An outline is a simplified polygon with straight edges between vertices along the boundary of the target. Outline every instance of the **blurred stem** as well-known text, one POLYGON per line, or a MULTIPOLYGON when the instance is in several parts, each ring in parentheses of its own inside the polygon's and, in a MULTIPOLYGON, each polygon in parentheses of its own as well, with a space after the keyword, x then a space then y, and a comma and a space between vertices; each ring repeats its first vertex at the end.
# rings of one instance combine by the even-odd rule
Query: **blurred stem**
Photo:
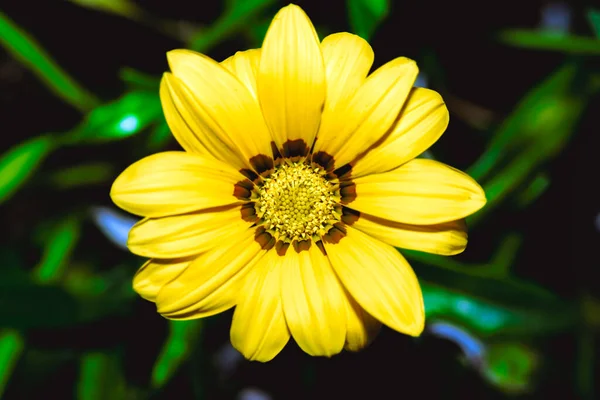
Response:
POLYGON ((0 331, 0 399, 13 372, 17 362, 24 348, 24 340, 19 332, 11 329, 5 329, 0 331))
POLYGON ((595 359, 594 355, 595 351, 595 342, 594 333, 587 327, 582 327, 577 338, 577 356, 576 375, 577 389, 582 399, 590 400, 594 398, 594 365, 595 359))
POLYGON ((493 177, 484 187, 487 198, 487 203, 484 208, 467 219, 468 226, 474 226, 481 221, 484 216, 489 213, 506 197, 510 194, 529 177, 539 161, 536 157, 532 157, 530 151, 523 151, 508 166, 493 177))
POLYGON ((12 55, 31 71, 54 93, 68 103, 80 111, 84 112, 89 110, 99 103, 98 99, 90 92, 85 89, 69 76, 35 40, 35 39, 22 29, 4 14, 0 11, 0 45, 3 45, 7 50, 12 55))
POLYGON ((238 32, 246 27, 244 22, 255 18, 267 7, 273 4, 276 0, 256 0, 252 1, 240 0, 227 2, 229 5, 224 13, 209 27, 201 30, 192 36, 187 45, 188 48, 202 53, 206 53, 219 42, 238 32))

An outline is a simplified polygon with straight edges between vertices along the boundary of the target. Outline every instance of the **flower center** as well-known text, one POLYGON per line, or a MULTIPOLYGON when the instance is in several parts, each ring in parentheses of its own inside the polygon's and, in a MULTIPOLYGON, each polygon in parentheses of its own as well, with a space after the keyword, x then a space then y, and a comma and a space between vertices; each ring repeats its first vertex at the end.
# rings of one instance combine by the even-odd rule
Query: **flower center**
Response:
POLYGON ((255 210, 264 227, 279 240, 286 242, 310 240, 318 241, 322 235, 326 234, 333 225, 340 220, 339 191, 339 186, 326 179, 326 173, 321 167, 308 165, 303 162, 293 162, 286 160, 273 171, 257 189, 257 199, 255 205, 255 210))

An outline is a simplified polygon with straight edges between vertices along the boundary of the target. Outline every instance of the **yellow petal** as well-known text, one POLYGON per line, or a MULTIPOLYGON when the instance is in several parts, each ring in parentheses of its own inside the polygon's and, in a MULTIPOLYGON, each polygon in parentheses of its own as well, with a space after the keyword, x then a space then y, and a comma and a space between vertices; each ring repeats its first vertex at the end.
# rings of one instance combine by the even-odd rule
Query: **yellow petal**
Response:
POLYGON ((298 146, 299 150, 283 151, 283 145, 289 140, 302 140, 307 147, 311 147, 318 128, 326 93, 325 68, 317 34, 311 22, 300 7, 292 4, 281 9, 274 18, 267 32, 262 49, 257 86, 259 99, 263 113, 277 147, 286 155, 296 155, 304 150, 304 146, 298 146))
POLYGON ((179 214, 198 210, 235 204, 241 202, 233 195, 234 189, 234 184, 245 179, 240 173, 228 165, 216 160, 189 153, 172 151, 159 153, 146 157, 130 166, 118 176, 112 186, 110 195, 114 203, 123 209, 134 214, 150 217, 159 217, 179 214))
POLYGON ((465 249, 467 242, 466 224, 463 219, 432 225, 412 225, 391 221, 366 214, 361 214, 359 218, 351 225, 355 228, 371 236, 395 247, 421 251, 435 254, 448 255, 454 255, 460 253, 465 249))
POLYGON ((422 153, 438 140, 447 127, 449 120, 449 113, 442 98, 437 92, 423 88, 413 88, 405 105, 383 141, 363 156, 357 160, 352 169, 352 176, 360 176, 388 171, 397 167, 414 158, 422 153))
POLYGON ((248 167, 247 163, 239 152, 227 137, 220 137, 217 133, 211 132, 204 122, 195 111, 195 107, 190 91, 183 85, 171 73, 165 73, 160 83, 160 96, 165 118, 174 136, 183 149, 188 152, 210 157, 226 162, 238 170, 248 167))
POLYGON ((284 266, 284 257, 279 257, 275 251, 270 251, 249 275, 242 290, 234 314, 230 334, 232 345, 248 359, 264 362, 271 360, 284 348, 290 338, 290 334, 284 316, 280 292, 281 288, 281 273, 284 266))
POLYGON ((345 349, 349 351, 358 351, 366 347, 372 342, 379 332, 381 328, 381 323, 374 318, 363 309, 352 297, 349 293, 346 293, 347 299, 347 332, 345 345, 345 349))
POLYGON ((354 96, 336 108, 336 112, 323 116, 314 152, 323 151, 333 156, 336 168, 347 164, 381 138, 395 120, 411 89, 418 73, 418 69, 415 62, 409 59, 402 57, 386 63, 367 78, 359 89, 355 92, 354 96))
POLYGON ((133 289, 143 298, 150 301, 155 302, 157 294, 163 286, 185 270, 195 257, 188 257, 177 259, 153 259, 149 260, 138 270, 133 279, 133 289))
POLYGON ((347 227, 347 235, 340 240, 337 244, 325 243, 325 248, 337 275, 355 300, 370 314, 384 324, 400 332, 414 336, 419 336, 424 327, 424 310, 423 299, 419 284, 415 275, 409 264, 394 248, 375 239, 351 227, 347 227))
POLYGON ((177 94, 185 99, 184 103, 191 106, 190 112, 194 114, 202 129, 198 134, 217 136, 243 156, 246 161, 250 160, 257 155, 272 157, 269 132, 265 124, 257 101, 243 83, 224 67, 208 57, 201 54, 185 50, 175 50, 168 53, 169 64, 175 77, 190 90, 182 90, 177 94))
POLYGON ((259 65, 260 61, 261 49, 253 49, 245 51, 238 51, 232 56, 223 61, 221 64, 231 72, 242 82, 255 98, 257 98, 257 91, 256 84, 259 65))
POLYGON ((356 198, 351 202, 350 207, 361 212, 390 220, 409 224, 426 225, 436 224, 460 219, 472 214, 484 206, 486 202, 485 194, 480 186, 470 177, 464 173, 439 162, 426 159, 414 159, 398 168, 388 172, 361 177, 354 180, 356 187, 356 198))
POLYGON ((128 248, 135 254, 146 257, 167 258, 183 257, 201 253, 240 234, 249 228, 251 223, 242 220, 240 206, 230 206, 204 210, 197 212, 159 218, 147 218, 136 224, 130 231, 128 241, 128 248))
POLYGON ((185 319, 205 317, 219 313, 234 306, 240 289, 247 273, 260 259, 264 252, 254 238, 254 233, 251 229, 242 234, 232 237, 218 246, 198 256, 185 271, 163 287, 159 293, 156 300, 159 314, 172 319, 185 319))
POLYGON ((327 94, 325 106, 323 114, 333 112, 353 96, 357 89, 361 86, 368 74, 374 59, 374 54, 370 45, 363 39, 356 35, 345 33, 336 33, 325 37, 321 44, 321 48, 326 70, 327 90, 327 94))
POLYGON ((331 356, 340 352, 344 346, 346 334, 346 299, 341 285, 334 273, 327 257, 313 244, 308 250, 297 253, 292 248, 285 254, 282 269, 281 292, 285 317, 291 334, 302 350, 313 356, 331 356))

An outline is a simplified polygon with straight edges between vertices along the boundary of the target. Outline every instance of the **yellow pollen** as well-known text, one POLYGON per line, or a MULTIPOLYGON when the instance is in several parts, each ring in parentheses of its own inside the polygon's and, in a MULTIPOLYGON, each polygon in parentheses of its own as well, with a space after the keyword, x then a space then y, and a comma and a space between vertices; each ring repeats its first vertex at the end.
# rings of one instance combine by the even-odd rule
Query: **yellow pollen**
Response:
POLYGON ((341 218, 335 207, 340 199, 336 186, 325 178, 325 171, 319 167, 314 167, 301 162, 296 163, 288 161, 276 167, 269 177, 265 178, 264 183, 257 188, 256 212, 264 227, 273 234, 277 240, 287 242, 309 240, 318 238, 328 232, 332 225, 341 218))

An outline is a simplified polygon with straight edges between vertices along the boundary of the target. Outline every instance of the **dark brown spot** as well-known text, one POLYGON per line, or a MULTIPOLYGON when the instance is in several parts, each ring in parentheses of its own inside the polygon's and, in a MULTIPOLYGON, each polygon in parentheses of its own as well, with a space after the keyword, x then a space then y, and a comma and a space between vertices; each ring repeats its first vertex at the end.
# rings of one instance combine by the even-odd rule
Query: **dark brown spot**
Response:
POLYGON ((288 243, 284 242, 280 240, 275 243, 275 249, 278 255, 280 256, 284 256, 286 253, 290 245, 290 243, 288 243))
POLYGON ((258 216, 256 214, 255 205, 254 201, 250 203, 242 204, 241 209, 241 218, 245 221, 254 223, 258 220, 258 216))
POLYGON ((306 143, 303 139, 297 139, 295 140, 290 140, 286 141, 283 145, 283 155, 286 157, 307 156, 308 152, 308 147, 306 143))
POLYGON ((258 177, 258 176, 253 170, 249 169, 241 169, 239 172, 253 182, 255 182, 258 177))
POLYGON ((311 246, 312 240, 307 240, 299 241, 295 240, 291 243, 297 253, 299 253, 302 251, 308 251, 311 246))
POLYGON ((360 217, 360 212, 349 208, 347 207, 343 207, 341 220, 347 225, 351 225, 355 223, 360 217))
POLYGON ((328 256, 327 255, 324 245, 322 241, 318 241, 314 244, 316 244, 317 248, 321 251, 324 256, 328 256))
POLYGON ((320 165, 324 170, 329 171, 333 170, 334 166, 334 157, 325 152, 321 151, 318 152, 313 154, 312 157, 312 161, 320 165))
POLYGON ((277 147, 276 143, 274 141, 270 141, 272 142, 270 143, 274 158, 277 159, 283 158, 277 147))
POLYGON ((338 222, 324 235, 323 236, 323 241, 327 242, 328 243, 337 244, 342 238, 346 236, 347 233, 345 228, 343 224, 339 222, 338 222))
POLYGON ((267 171, 274 169, 274 163, 272 158, 262 154, 260 154, 253 157, 249 160, 254 169, 260 174, 267 171))
POLYGON ((352 169, 352 165, 348 164, 345 165, 337 169, 332 173, 335 174, 338 179, 342 180, 349 179, 351 174, 352 169))
POLYGON ((350 181, 345 181, 340 183, 340 187, 341 203, 344 204, 348 204, 356 199, 357 196, 356 191, 356 186, 354 182, 350 181))
POLYGON ((256 229, 255 236, 255 241, 260 245, 263 250, 269 250, 274 247, 275 243, 275 239, 270 233, 266 231, 264 227, 259 227, 256 229))
POLYGON ((234 185, 234 189, 233 194, 236 198, 243 200, 248 200, 250 197, 252 189, 253 189, 254 185, 249 179, 247 179, 242 181, 238 182, 234 185))

